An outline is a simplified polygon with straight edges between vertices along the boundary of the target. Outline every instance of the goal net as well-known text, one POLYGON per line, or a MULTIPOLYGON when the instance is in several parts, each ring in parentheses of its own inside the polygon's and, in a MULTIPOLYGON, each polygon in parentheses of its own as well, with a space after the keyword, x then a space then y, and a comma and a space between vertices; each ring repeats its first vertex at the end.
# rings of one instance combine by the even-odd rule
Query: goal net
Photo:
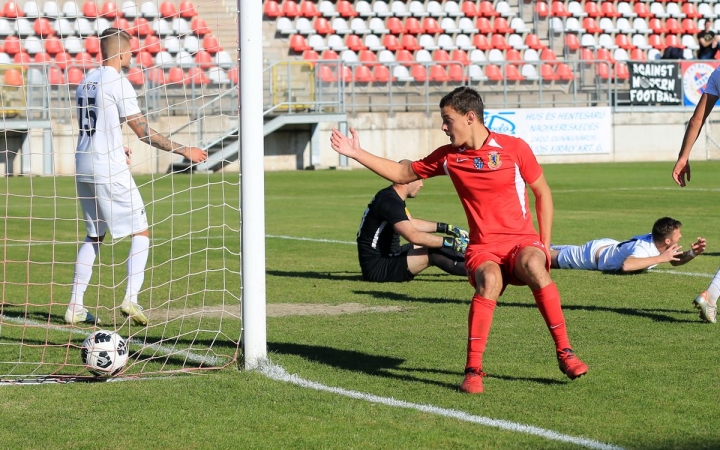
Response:
POLYGON ((237 26, 232 4, 226 5, 221 0, 100 2, 78 0, 62 2, 6 1, 0 31, 5 40, 0 59, 0 244, 3 262, 0 271, 0 382, 54 379, 74 379, 91 375, 82 364, 80 348, 84 339, 97 329, 117 331, 129 343, 130 357, 121 374, 125 376, 141 376, 223 368, 238 362, 241 331, 241 277, 240 200, 237 38, 237 26), (125 295, 130 238, 114 239, 108 234, 100 248, 84 298, 84 306, 102 322, 67 324, 64 315, 71 298, 76 256, 86 234, 74 179, 78 122, 75 89, 84 76, 103 61, 96 37, 109 26, 127 29, 133 37, 133 64, 125 76, 135 87, 141 109, 153 129, 179 143, 208 149, 209 162, 191 167, 183 157, 149 147, 124 125, 124 146, 131 150, 130 167, 142 197, 150 228, 150 247, 143 285, 138 298, 149 321, 147 326, 136 325, 121 313, 120 306, 125 295))

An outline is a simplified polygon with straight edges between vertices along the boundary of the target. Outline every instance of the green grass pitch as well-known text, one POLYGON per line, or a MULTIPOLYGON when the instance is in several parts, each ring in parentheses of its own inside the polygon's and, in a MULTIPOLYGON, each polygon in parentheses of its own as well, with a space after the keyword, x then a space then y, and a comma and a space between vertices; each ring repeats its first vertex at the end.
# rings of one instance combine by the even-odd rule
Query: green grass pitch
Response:
MULTIPOLYGON (((269 310, 360 304, 368 311, 338 315, 273 315, 268 318, 268 348, 271 361, 302 378, 329 386, 526 425, 626 448, 645 449, 719 448, 720 439, 714 425, 720 397, 717 340, 720 327, 702 323, 690 303, 720 266, 720 210, 715 199, 720 193, 720 162, 693 162, 693 180, 682 190, 671 179, 672 162, 658 163, 545 165, 555 204, 553 242, 574 244, 601 237, 625 238, 648 231, 656 218, 666 215, 682 220, 685 249, 698 235, 708 239, 708 252, 684 267, 662 266, 652 273, 622 276, 580 271, 552 271, 561 293, 570 337, 579 356, 591 366, 587 376, 571 382, 558 371, 551 338, 527 288, 509 287, 498 304, 485 358, 485 395, 471 396, 458 392, 465 360, 467 310, 473 290, 466 281, 431 268, 407 284, 371 284, 361 281, 353 243, 362 212, 376 191, 389 184, 368 171, 266 172, 267 296, 269 310)), ((0 441, 4 448, 132 449, 271 448, 423 448, 577 449, 575 444, 304 388, 230 366, 222 370, 108 383, 80 383, 22 386, 2 385, 0 441)), ((138 176, 153 228, 151 267, 140 299, 162 312, 233 304, 240 295, 237 176, 177 176, 155 180, 138 176)), ((6 178, 0 186, 3 235, 2 314, 60 327, 76 253, 75 241, 80 234, 72 178, 6 178), (31 239, 44 245, 13 245, 31 239), (31 210, 39 220, 23 220, 31 210)), ((34 369, 39 375, 50 369, 46 365, 32 366, 32 359, 67 361, 76 365, 59 369, 73 375, 82 372, 77 348, 83 337, 43 326, 24 327, 2 320, 0 331, 0 376, 34 369)), ((142 329, 121 327, 137 340, 228 360, 233 356, 241 323, 235 316, 195 315, 142 329)), ((448 178, 428 179, 418 197, 407 202, 414 217, 465 224, 464 214, 448 178)), ((122 283, 127 242, 120 241, 101 257, 100 271, 104 284, 91 288, 98 313, 111 324, 123 323, 112 312, 122 283)), ((135 345, 129 372, 173 372, 198 363, 135 345)))

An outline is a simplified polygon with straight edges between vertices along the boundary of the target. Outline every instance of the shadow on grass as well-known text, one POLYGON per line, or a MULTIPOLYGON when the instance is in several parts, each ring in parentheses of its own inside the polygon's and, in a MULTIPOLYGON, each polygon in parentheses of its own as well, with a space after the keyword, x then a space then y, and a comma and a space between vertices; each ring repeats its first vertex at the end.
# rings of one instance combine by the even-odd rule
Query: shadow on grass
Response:
MULTIPOLYGON (((335 272, 329 271, 320 271, 316 272, 306 271, 294 271, 266 270, 266 274, 273 276, 283 277, 316 279, 340 281, 365 281, 360 272, 340 271, 335 272)), ((443 273, 422 273, 417 276, 415 280, 425 282, 443 282, 466 281, 466 277, 461 277, 443 273)), ((393 285, 398 285, 406 283, 404 282, 387 283, 393 285)), ((374 285, 377 284, 386 284, 384 283, 375 283, 367 282, 374 285)))
MULTIPOLYGON (((324 346, 319 346, 291 343, 272 342, 267 344, 270 352, 282 354, 299 356, 307 360, 346 370, 358 372, 373 376, 379 376, 402 381, 419 382, 457 391, 463 376, 463 371, 451 371, 439 369, 404 367, 399 367, 406 361, 400 358, 372 355, 351 350, 342 350, 324 346), (425 373, 457 376, 457 383, 449 383, 425 378, 420 375, 425 373), (404 372, 399 374, 394 372, 404 372)), ((565 384, 565 382, 553 379, 517 377, 491 374, 487 377, 510 381, 527 381, 546 385, 557 384, 565 384)))
POLYGON ((354 290, 353 293, 360 295, 367 295, 377 299, 411 302, 421 302, 433 304, 461 304, 465 305, 469 304, 469 300, 446 299, 440 298, 423 298, 410 296, 405 294, 385 291, 370 291, 354 290))
MULTIPOLYGON (((571 305, 563 304, 561 308, 565 311, 609 312, 635 317, 647 318, 659 322, 684 323, 695 323, 702 324, 700 320, 678 319, 668 314, 684 314, 682 315, 692 314, 694 317, 697 313, 687 309, 653 309, 651 310, 638 308, 618 307, 612 307, 589 305, 571 305)), ((524 303, 504 302, 498 301, 498 307, 506 307, 529 308, 536 309, 536 304, 524 303)))

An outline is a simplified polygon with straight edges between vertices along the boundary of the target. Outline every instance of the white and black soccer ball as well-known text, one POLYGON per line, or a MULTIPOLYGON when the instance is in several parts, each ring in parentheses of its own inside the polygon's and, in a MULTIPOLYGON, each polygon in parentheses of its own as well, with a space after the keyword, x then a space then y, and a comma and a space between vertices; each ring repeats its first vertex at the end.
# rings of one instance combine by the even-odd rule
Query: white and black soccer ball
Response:
POLYGON ((87 337, 84 341, 81 350, 81 358, 83 363, 90 372, 97 376, 108 377, 116 375, 124 366, 127 362, 129 354, 127 342, 118 334, 114 331, 102 330, 97 330, 87 337))

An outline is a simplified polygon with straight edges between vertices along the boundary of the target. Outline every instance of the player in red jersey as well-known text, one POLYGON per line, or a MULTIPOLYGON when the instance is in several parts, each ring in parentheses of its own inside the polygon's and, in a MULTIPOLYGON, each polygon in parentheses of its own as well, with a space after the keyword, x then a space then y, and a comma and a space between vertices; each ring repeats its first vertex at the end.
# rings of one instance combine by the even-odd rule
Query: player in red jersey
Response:
POLYGON ((549 275, 550 261, 548 250, 551 240, 553 205, 551 193, 540 166, 528 145, 521 139, 488 131, 483 122, 483 102, 478 92, 468 87, 459 87, 441 99, 442 130, 450 139, 450 144, 440 147, 423 159, 409 164, 399 163, 373 155, 362 149, 356 131, 351 128, 349 138, 333 128, 331 139, 332 149, 355 160, 384 178, 396 183, 404 183, 440 175, 450 176, 465 210, 470 230, 470 242, 466 254, 466 268, 475 291, 469 311, 467 358, 464 381, 459 389, 468 393, 483 393, 482 358, 486 345, 497 301, 508 284, 529 286, 554 341, 560 370, 572 380, 588 372, 588 366, 575 356, 569 341, 557 287, 549 275), (535 197, 540 235, 534 229, 525 184, 529 186, 535 197))

